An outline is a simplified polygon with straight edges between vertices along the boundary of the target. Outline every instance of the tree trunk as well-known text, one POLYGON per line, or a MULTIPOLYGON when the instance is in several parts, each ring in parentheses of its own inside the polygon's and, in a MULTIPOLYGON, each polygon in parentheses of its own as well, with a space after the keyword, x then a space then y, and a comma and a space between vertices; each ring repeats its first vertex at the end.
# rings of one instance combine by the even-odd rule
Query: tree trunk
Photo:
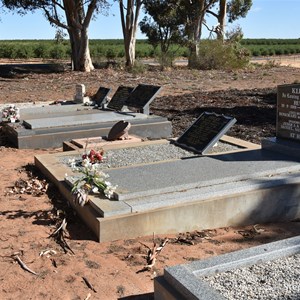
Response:
POLYGON ((224 39, 224 35, 226 23, 227 4, 227 0, 220 0, 219 5, 219 12, 218 17, 219 27, 217 31, 216 30, 217 37, 219 40, 223 40, 224 39))
POLYGON ((127 7, 125 8, 123 4, 123 0, 119 0, 120 11, 122 28, 124 40, 124 44, 126 61, 126 66, 130 68, 134 66, 135 61, 135 57, 136 39, 137 24, 139 13, 141 6, 141 0, 136 0, 136 2, 133 0, 127 0, 127 7), (126 8, 126 18, 124 12, 124 11, 126 8), (135 12, 133 11, 135 6, 135 12))
POLYGON ((86 30, 82 30, 79 32, 75 29, 70 29, 69 32, 71 46, 72 66, 74 71, 90 72, 90 71, 94 70, 94 66, 93 66, 89 50, 89 42, 86 30))
POLYGON ((197 63, 199 55, 199 44, 202 32, 202 24, 204 17, 205 12, 204 5, 205 4, 204 0, 197 0, 197 13, 194 20, 193 32, 189 35, 191 36, 189 50, 190 48, 190 54, 188 60, 188 66, 192 68, 197 67, 197 63))
POLYGON ((86 15, 85 15, 83 7, 83 2, 79 1, 76 6, 76 1, 64 0, 64 5, 66 18, 68 26, 68 31, 70 39, 71 47, 71 51, 72 67, 74 71, 91 72, 94 68, 90 55, 89 49, 88 28, 91 18, 96 6, 96 0, 92 0, 89 5, 86 15))
POLYGON ((126 66, 130 68, 134 66, 135 60, 135 53, 136 43, 136 39, 131 37, 127 37, 124 42, 125 44, 125 50, 126 62, 126 66))

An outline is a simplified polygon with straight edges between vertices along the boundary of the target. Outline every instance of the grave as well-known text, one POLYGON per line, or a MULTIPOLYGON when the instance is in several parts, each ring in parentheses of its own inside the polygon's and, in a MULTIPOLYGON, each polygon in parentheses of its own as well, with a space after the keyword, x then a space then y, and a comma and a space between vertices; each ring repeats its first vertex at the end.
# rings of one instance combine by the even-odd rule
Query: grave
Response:
MULTIPOLYGON (((225 299, 223 295, 203 280, 203 276, 212 276, 219 273, 227 271, 233 271, 241 267, 251 266, 255 264, 260 264, 284 257, 300 253, 300 236, 272 243, 203 260, 199 260, 189 264, 182 265, 166 268, 163 276, 155 279, 154 287, 155 291, 155 299, 159 300, 170 299, 225 299)), ((295 161, 287 170, 291 176, 287 173, 282 177, 283 181, 270 188, 269 193, 274 193, 274 199, 267 197, 261 201, 261 210, 266 205, 271 205, 267 208, 274 211, 279 209, 282 213, 282 216, 288 220, 299 218, 300 210, 299 201, 295 200, 300 196, 300 173, 294 169, 299 167, 300 133, 300 85, 284 85, 278 86, 277 99, 276 138, 267 138, 262 141, 262 148, 261 153, 269 154, 273 153, 278 159, 283 160, 288 156, 290 161, 295 161), (276 195, 276 191, 282 193, 285 184, 288 185, 286 194, 276 195), (284 206, 279 203, 287 202, 284 206), (288 211, 283 211, 285 206, 288 211)), ((259 213, 259 207, 255 205, 250 213, 259 213)), ((277 210, 277 215, 273 220, 278 221, 281 219, 280 214, 277 210)), ((268 222, 269 218, 266 215, 260 222, 268 222)), ((276 170, 274 173, 270 173, 270 177, 274 175, 279 176, 276 170)), ((228 276, 226 276, 227 284, 231 284, 228 276)), ((298 295, 290 293, 289 296, 293 298, 298 295)), ((263 191, 267 186, 259 188, 263 191)), ((273 181, 269 179, 269 184, 273 181)), ((259 196, 263 197, 264 193, 259 196)), ((273 158, 274 162, 277 158, 273 158)))
POLYGON ((191 150, 197 153, 204 154, 215 144, 216 144, 220 137, 224 135, 236 121, 236 119, 231 117, 220 115, 214 113, 204 112, 195 121, 176 141, 175 143, 180 146, 191 150))
POLYGON ((95 109, 92 107, 81 104, 69 103, 65 105, 46 105, 42 107, 20 108, 20 115, 21 121, 18 123, 6 123, 4 129, 9 140, 17 147, 21 149, 28 148, 40 148, 61 147, 64 142, 74 139, 106 136, 114 124, 121 120, 127 121, 131 123, 131 134, 139 136, 142 138, 153 139, 167 138, 171 136, 172 132, 171 122, 165 118, 155 115, 147 115, 140 113, 121 113, 113 111, 106 111, 95 109))
POLYGON ((288 84, 286 85, 281 85, 277 87, 277 108, 276 131, 276 137, 267 138, 262 140, 262 148, 265 149, 291 155, 300 158, 300 84, 288 84))
MULTIPOLYGON (((149 115, 149 104, 161 88, 148 85, 139 85, 136 89, 135 95, 130 101, 131 105, 141 108, 145 113, 100 110, 90 106, 90 102, 80 103, 76 103, 72 101, 59 101, 58 105, 45 105, 41 107, 20 108, 20 122, 15 124, 9 123, 5 124, 4 129, 9 140, 18 148, 40 148, 61 147, 63 143, 74 139, 102 137, 107 135, 113 125, 117 122, 122 120, 131 123, 131 134, 138 136, 144 139, 158 139, 171 137, 172 131, 172 125, 166 118, 155 115, 149 115), (140 101, 144 106, 140 107, 140 101)), ((107 100, 107 96, 110 91, 108 88, 100 87, 94 98, 97 107, 103 108, 107 100)), ((120 87, 112 104, 117 107, 121 107, 121 103, 125 102, 126 95, 130 92, 130 88, 126 87, 120 87)), ((85 89, 84 85, 76 85, 76 101, 84 101, 85 89)))
MULTIPOLYGON (((132 161, 126 166, 107 166, 103 169, 110 177, 109 181, 114 185, 118 185, 115 200, 110 200, 100 196, 91 195, 89 204, 83 207, 74 206, 77 212, 94 232, 99 241, 106 241, 145 235, 195 230, 229 226, 252 224, 277 220, 286 220, 300 215, 300 205, 298 200, 300 195, 300 164, 294 157, 260 149, 259 146, 232 138, 230 144, 245 145, 228 153, 207 154, 203 156, 190 153, 186 156, 173 159, 168 158, 149 162, 144 160, 146 145, 153 143, 168 143, 174 147, 180 149, 168 141, 158 141, 138 142, 131 146, 127 144, 117 145, 120 150, 130 147, 143 160, 136 163, 132 161)), ((74 151, 47 155, 40 155, 35 157, 35 163, 58 187, 68 200, 73 204, 70 187, 64 180, 64 175, 72 173, 69 167, 61 162, 83 151, 78 148, 74 151)), ((113 143, 104 143, 103 147, 105 150, 113 148, 113 143)), ((155 153, 151 151, 151 157, 156 157, 155 153)), ((125 153, 123 159, 128 158, 125 153)))
MULTIPOLYGON (((210 276, 227 271, 231 271, 238 268, 252 266, 256 264, 261 264, 300 253, 300 236, 295 237, 258 246, 218 256, 181 265, 165 268, 163 276, 156 277, 154 281, 154 298, 158 300, 188 299, 223 300, 226 298, 212 286, 202 279, 206 276, 210 276)), ((293 298, 298 295, 296 290, 295 293, 289 293, 289 297, 293 298)))
POLYGON ((120 86, 115 93, 107 105, 107 108, 110 109, 117 111, 122 111, 129 96, 134 89, 133 87, 124 86, 120 86))

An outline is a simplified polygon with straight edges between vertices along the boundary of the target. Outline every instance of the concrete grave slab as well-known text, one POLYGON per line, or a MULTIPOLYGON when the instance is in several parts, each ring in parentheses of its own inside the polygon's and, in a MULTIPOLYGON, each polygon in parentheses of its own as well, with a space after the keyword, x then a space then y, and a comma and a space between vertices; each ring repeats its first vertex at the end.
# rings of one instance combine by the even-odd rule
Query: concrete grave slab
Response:
MULTIPOLYGON (((96 148, 96 149, 100 149, 112 143, 112 141, 108 141, 106 137, 91 137, 93 138, 76 139, 72 140, 69 142, 64 142, 63 145, 63 151, 69 151, 81 149, 87 147, 87 149, 96 148)), ((128 135, 128 138, 125 140, 119 140, 113 141, 114 148, 117 145, 121 146, 119 147, 124 147, 124 144, 127 144, 126 147, 128 147, 131 145, 127 145, 131 143, 133 147, 139 145, 142 141, 143 139, 137 136, 132 135, 128 135)))
MULTIPOLYGON (((277 220, 283 220, 300 216, 300 165, 297 159, 268 151, 243 149, 236 152, 179 160, 151 163, 143 165, 104 170, 110 175, 111 184, 119 184, 119 201, 108 200, 101 197, 90 197, 90 203, 84 207, 73 206, 95 233, 99 241, 104 241, 135 237, 141 235, 148 235, 154 233, 170 233, 219 227, 252 224, 277 220)), ((78 150, 73 152, 56 153, 51 155, 40 155, 35 157, 35 162, 42 172, 55 183, 72 205, 74 205, 70 194, 70 188, 64 182, 65 173, 71 174, 71 170, 66 165, 62 164, 62 157, 67 157, 78 154, 78 150)), ((145 143, 141 142, 140 147, 145 143)))
POLYGON ((4 129, 10 141, 18 148, 40 148, 61 147, 64 141, 69 141, 73 139, 101 136, 106 136, 114 124, 122 119, 130 122, 132 126, 129 133, 140 136, 142 138, 157 139, 170 137, 172 133, 172 129, 171 122, 165 118, 154 115, 146 115, 138 113, 126 113, 96 110, 77 105, 67 105, 65 106, 52 106, 34 109, 33 107, 32 112, 27 110, 23 111, 23 116, 21 110, 21 118, 23 122, 14 124, 10 123, 5 124, 4 129), (36 114, 32 113, 36 110, 36 114), (24 121, 23 117, 27 118, 24 121))
POLYGON ((119 187, 117 192, 119 200, 123 200, 165 193, 176 192, 208 186, 222 184, 228 182, 239 181, 257 177, 290 171, 300 171, 300 166, 288 157, 282 156, 280 161, 277 155, 271 152, 258 150, 222 156, 206 157, 195 157, 174 161, 134 167, 123 169, 108 170, 107 172, 113 180, 113 184, 119 187))
MULTIPOLYGON (((23 121, 25 128, 36 130, 46 128, 66 127, 73 126, 87 125, 91 125, 99 123, 114 122, 118 122, 120 119, 120 114, 113 112, 99 112, 97 109, 92 111, 88 111, 84 114, 68 116, 56 117, 54 122, 54 118, 46 118, 26 120, 23 121)), ((147 116, 142 114, 128 115, 123 114, 121 117, 124 120, 131 120, 135 118, 139 118, 139 120, 147 119, 147 116)))
POLYGON ((300 253, 300 236, 296 236, 291 238, 262 245, 243 250, 233 252, 203 260, 199 260, 191 263, 165 268, 163 276, 154 279, 154 296, 155 300, 191 299, 219 300, 223 300, 226 298, 207 283, 202 280, 203 276, 210 276, 222 272, 235 269, 236 268, 250 266, 256 264, 266 262, 300 253))

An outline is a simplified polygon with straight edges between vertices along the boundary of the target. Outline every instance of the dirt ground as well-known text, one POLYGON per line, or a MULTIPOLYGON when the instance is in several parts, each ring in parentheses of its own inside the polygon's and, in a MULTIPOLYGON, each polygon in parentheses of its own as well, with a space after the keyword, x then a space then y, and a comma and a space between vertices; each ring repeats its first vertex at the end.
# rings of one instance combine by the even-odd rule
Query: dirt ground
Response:
MULTIPOLYGON (((0 164, 0 250, 0 299, 153 299, 153 277, 163 274, 164 267, 206 258, 228 252, 298 235, 300 231, 300 220, 293 220, 283 223, 259 224, 252 226, 222 228, 172 235, 155 235, 154 239, 158 243, 168 237, 168 242, 158 257, 157 262, 151 270, 144 270, 148 248, 153 246, 153 237, 149 236, 111 242, 98 243, 90 231, 73 212, 62 197, 51 184, 47 188, 42 176, 33 165, 33 158, 35 154, 63 151, 60 149, 19 150, 10 146, 2 131, 0 137, 0 153, 2 158, 0 164), (65 239, 71 251, 60 245, 51 235, 65 217, 67 221, 65 239), (23 194, 17 193, 27 182, 32 183, 23 194), (21 267, 22 262, 37 274, 32 274, 21 267)), ((300 69, 290 66, 281 66, 269 63, 264 66, 255 65, 247 70, 239 71, 198 71, 181 68, 160 72, 155 68, 142 74, 131 74, 123 71, 110 69, 96 70, 89 74, 67 72, 43 74, 31 73, 19 73, 0 78, 0 105, 11 103, 31 103, 36 106, 39 102, 52 102, 62 100, 71 100, 75 92, 75 84, 84 83, 89 95, 94 95, 100 85, 112 88, 112 94, 120 84, 134 86, 140 83, 154 84, 163 86, 162 92, 151 105, 151 111, 156 114, 167 116, 172 121, 174 128, 174 136, 178 136, 202 111, 213 111, 235 116, 238 121, 229 134, 250 141, 259 143, 262 137, 275 135, 276 85, 300 82, 300 69)))

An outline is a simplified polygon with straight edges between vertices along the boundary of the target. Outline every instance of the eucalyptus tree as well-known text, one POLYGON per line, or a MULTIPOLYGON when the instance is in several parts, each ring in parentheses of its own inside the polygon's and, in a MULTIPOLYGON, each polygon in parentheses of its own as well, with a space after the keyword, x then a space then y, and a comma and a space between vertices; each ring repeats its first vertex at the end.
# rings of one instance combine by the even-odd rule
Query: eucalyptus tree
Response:
POLYGON ((8 9, 17 11, 20 14, 24 14, 30 11, 39 10, 43 11, 44 15, 51 25, 67 30, 70 40, 72 65, 74 71, 78 71, 89 72, 94 69, 91 58, 89 48, 88 28, 93 17, 98 13, 107 9, 109 5, 107 0, 1 0, 3 5, 8 9))
POLYGON ((121 20, 123 34, 126 62, 126 66, 130 68, 134 66, 135 60, 136 39, 136 35, 138 27, 138 20, 143 0, 127 0, 126 5, 125 5, 123 0, 119 0, 119 4, 121 20))
POLYGON ((183 22, 182 17, 182 13, 178 13, 180 9, 178 0, 144 0, 144 11, 146 15, 139 24, 142 33, 146 34, 148 38, 149 43, 155 48, 159 45, 160 46, 161 54, 160 58, 162 67, 172 65, 172 54, 170 50, 170 45, 181 43, 183 38, 184 33, 182 24, 183 22))
POLYGON ((224 38, 226 23, 227 18, 229 23, 231 23, 240 18, 245 18, 252 6, 252 0, 219 0, 219 5, 217 11, 214 11, 210 9, 206 11, 208 12, 206 13, 210 14, 216 18, 218 22, 218 27, 217 25, 214 29, 217 35, 218 40, 219 39, 224 39, 224 38))
POLYGON ((185 30, 187 37, 187 45, 190 51, 189 60, 189 67, 193 67, 197 62, 199 54, 199 45, 202 34, 202 27, 205 22, 205 17, 209 9, 211 9, 218 0, 182 0, 185 7, 183 11, 185 18, 184 27, 185 25, 185 30))

